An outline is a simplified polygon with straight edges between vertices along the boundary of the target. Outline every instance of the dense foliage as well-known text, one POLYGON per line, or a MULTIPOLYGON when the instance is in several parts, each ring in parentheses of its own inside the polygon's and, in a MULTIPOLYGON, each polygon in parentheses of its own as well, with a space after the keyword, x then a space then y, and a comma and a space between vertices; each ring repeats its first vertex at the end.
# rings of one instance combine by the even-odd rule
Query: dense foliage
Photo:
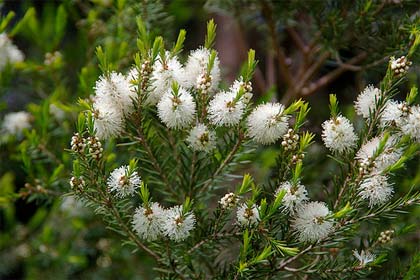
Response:
POLYGON ((210 1, 189 3, 184 1, 77 1, 3 3, 0 27, 1 132, 0 195, 0 279, 47 278, 210 279, 344 278, 349 279, 417 279, 419 275, 419 170, 420 112, 417 95, 420 32, 417 1, 310 1, 210 1), (206 12, 215 17, 205 28, 206 12))

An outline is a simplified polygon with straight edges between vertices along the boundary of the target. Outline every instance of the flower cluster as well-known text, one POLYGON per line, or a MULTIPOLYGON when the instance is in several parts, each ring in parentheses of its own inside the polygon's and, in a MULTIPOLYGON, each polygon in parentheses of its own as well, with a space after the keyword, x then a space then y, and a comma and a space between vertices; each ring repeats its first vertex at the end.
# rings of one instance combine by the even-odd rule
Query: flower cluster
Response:
POLYGON ((283 135, 283 139, 281 143, 282 146, 284 150, 288 151, 292 151, 296 149, 299 144, 299 135, 295 133, 293 129, 289 128, 291 129, 288 129, 287 133, 283 135))
POLYGON ((376 256, 373 254, 369 252, 363 250, 362 249, 360 253, 356 250, 354 250, 353 253, 354 257, 359 261, 359 266, 364 267, 369 263, 375 260, 376 256))
POLYGON ((340 115, 332 119, 325 121, 322 125, 323 130, 322 134, 322 138, 324 142, 325 146, 333 152, 338 153, 343 153, 351 151, 356 145, 357 137, 354 131, 354 127, 353 126, 348 119, 340 115))
POLYGON ((16 47, 5 33, 1 33, 0 36, 0 53, 2 54, 0 57, 0 71, 2 71, 6 65, 10 63, 11 64, 18 62, 20 62, 24 60, 24 56, 22 52, 16 47))
POLYGON ((356 101, 355 102, 355 109, 358 115, 360 115, 365 119, 369 117, 374 111, 376 109, 376 105, 380 98, 381 98, 382 94, 380 89, 376 88, 372 85, 369 85, 359 94, 356 101))
POLYGON ((378 242, 383 244, 387 243, 391 241, 394 234, 394 230, 388 230, 381 232, 379 237, 378 238, 378 242))
POLYGON ((405 74, 408 70, 412 63, 412 62, 407 59, 407 57, 403 56, 396 59, 394 58, 396 57, 391 57, 391 62, 390 60, 391 66, 391 70, 393 70, 396 76, 397 75, 401 75, 405 74))
POLYGON ((207 126, 203 124, 199 123, 201 124, 198 124, 191 130, 189 135, 186 140, 193 151, 200 151, 209 152, 215 148, 216 142, 215 143, 216 136, 214 131, 209 130, 207 126))
POLYGON ((82 137, 79 133, 76 133, 72 136, 70 146, 71 144, 71 150, 73 150, 75 152, 80 154, 84 152, 86 145, 86 139, 82 137))
POLYGON ((248 205, 244 203, 239 206, 238 207, 236 215, 237 217, 237 221, 240 226, 254 226, 258 224, 260 220, 259 210, 258 206, 254 204, 252 205, 248 205))
POLYGON ((29 129, 31 126, 31 118, 32 120, 31 114, 27 112, 21 111, 22 112, 17 112, 9 113, 5 116, 3 121, 2 128, 3 133, 11 135, 15 135, 18 136, 22 135, 24 129, 29 129))
POLYGON ((107 183, 110 192, 115 193, 116 196, 122 198, 134 195, 136 189, 140 186, 141 180, 136 171, 130 170, 128 166, 122 166, 112 171, 108 179, 107 183))
POLYGON ((219 203, 223 209, 229 209, 233 207, 238 203, 239 199, 236 194, 232 193, 228 193, 221 198, 219 202, 219 203))
POLYGON ((182 241, 189 237, 196 224, 195 215, 191 212, 183 213, 183 209, 180 205, 165 209, 161 207, 158 203, 154 202, 153 203, 136 208, 132 223, 134 229, 141 238, 150 241, 154 241, 161 237, 165 236, 176 242, 182 241))
MULTIPOLYGON (((185 140, 194 151, 210 152, 215 146, 218 141, 214 132, 217 128, 238 126, 243 124, 246 131, 245 135, 254 141, 263 145, 273 144, 284 136, 288 130, 290 114, 285 106, 279 103, 270 103, 260 104, 248 115, 252 93, 252 84, 241 75, 227 90, 219 89, 220 76, 219 61, 216 51, 201 47, 190 53, 184 66, 176 55, 168 51, 162 52, 153 60, 147 59, 139 66, 131 69, 127 76, 116 72, 110 72, 100 77, 96 84, 92 107, 95 135, 100 139, 116 138, 124 134, 126 120, 137 106, 156 107, 158 117, 167 128, 177 130, 189 130, 189 135, 185 140)), ((287 149, 297 146, 300 137, 289 132, 291 139, 284 139, 288 144, 287 149)), ((253 71, 252 64, 249 71, 253 71)))
POLYGON ((276 197, 281 191, 285 190, 286 192, 284 196, 282 201, 287 210, 293 213, 297 207, 301 206, 300 205, 308 200, 308 194, 306 188, 302 185, 298 183, 297 184, 293 184, 290 182, 285 182, 281 183, 275 194, 276 197))
POLYGON ((92 158, 96 160, 101 160, 103 151, 102 144, 97 136, 90 136, 87 138, 88 150, 89 154, 92 158))
POLYGON ((287 132, 288 126, 288 121, 289 116, 284 114, 284 107, 282 104, 274 103, 268 103, 257 106, 249 116, 247 121, 248 123, 248 134, 255 142, 263 144, 271 144, 275 142, 283 136, 287 132))
MULTIPOLYGON (((239 239, 241 246, 237 275, 245 276, 252 266, 273 257, 273 265, 280 267, 298 258, 320 253, 350 239, 359 221, 381 216, 382 207, 394 195, 392 172, 403 165, 407 156, 408 146, 420 141, 420 107, 412 104, 415 96, 408 97, 405 102, 392 100, 394 72, 405 67, 402 60, 390 68, 380 89, 370 85, 361 92, 354 103, 354 109, 363 125, 356 126, 338 110, 337 97, 330 96, 331 118, 322 123, 322 140, 335 164, 327 165, 328 172, 335 173, 331 181, 321 175, 317 182, 318 187, 325 184, 328 193, 325 202, 312 200, 308 191, 316 191, 316 184, 312 184, 304 174, 307 169, 303 157, 315 138, 314 133, 302 131, 309 108, 305 102, 298 100, 288 106, 275 102, 263 102, 253 106, 251 78, 256 65, 254 53, 250 50, 243 74, 227 87, 220 86, 220 63, 216 51, 211 49, 212 36, 207 36, 205 46, 190 52, 185 62, 178 53, 182 48, 182 33, 171 51, 165 50, 160 37, 155 40, 153 48, 140 51, 135 57, 136 66, 126 75, 108 70, 96 83, 91 113, 79 116, 78 131, 71 140, 72 155, 76 157, 71 185, 77 195, 94 193, 123 215, 112 220, 114 213, 107 216, 117 231, 123 230, 129 238, 165 266, 170 263, 175 277, 196 265, 196 260, 186 263, 185 254, 192 260, 197 255, 214 254, 212 250, 230 239, 239 239), (246 175, 236 189, 221 196, 215 208, 214 196, 234 187, 224 178, 237 178, 234 168, 249 159, 250 141, 264 145, 279 144, 270 151, 279 151, 269 177, 263 183, 254 181, 250 175, 246 175), (129 165, 118 167, 107 174, 108 166, 116 164, 113 149, 127 149, 120 157, 133 157, 129 165), (140 198, 142 202, 134 211, 130 206, 140 198), (305 243, 310 243, 311 254, 306 256, 305 243), (185 257, 176 260, 168 258, 175 253, 185 257), (85 139, 81 130, 86 128, 89 137, 85 139), (136 171, 134 167, 137 161, 143 165, 136 171), (86 167, 98 169, 84 174, 86 167), (115 141, 100 141, 121 137, 115 141), (126 225, 128 216, 132 226, 126 225)), ((351 269, 362 270, 376 258, 366 250, 372 250, 373 246, 353 253, 359 263, 351 269)), ((390 234, 384 233, 376 244, 388 242, 390 234)), ((348 250, 343 250, 338 257, 350 254, 348 250)))
POLYGON ((311 202, 303 204, 297 208, 296 213, 292 222, 292 227, 297 234, 300 241, 305 242, 315 242, 328 236, 333 230, 333 220, 329 217, 330 212, 327 206, 322 202, 311 202))
POLYGON ((196 111, 196 105, 194 102, 193 97, 184 87, 180 87, 174 90, 171 89, 162 97, 157 106, 159 116, 163 123, 165 123, 168 128, 176 129, 180 129, 185 128, 190 126, 194 119, 196 111))
POLYGON ((132 113, 134 106, 133 100, 136 98, 136 94, 131 83, 129 78, 120 73, 112 72, 107 75, 101 76, 95 86, 95 94, 92 109, 94 120, 96 136, 100 139, 106 139, 120 136, 124 129, 124 117, 132 113))
POLYGON ((82 189, 86 184, 86 183, 82 176, 78 177, 73 176, 72 178, 71 176, 70 182, 69 182, 72 189, 82 189))

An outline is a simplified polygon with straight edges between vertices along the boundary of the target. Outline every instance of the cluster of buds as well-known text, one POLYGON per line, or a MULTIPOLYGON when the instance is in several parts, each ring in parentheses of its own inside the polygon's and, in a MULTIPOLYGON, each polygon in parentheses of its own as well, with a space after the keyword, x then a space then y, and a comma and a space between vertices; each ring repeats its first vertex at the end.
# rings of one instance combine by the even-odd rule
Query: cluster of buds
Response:
POLYGON ((405 74, 408 70, 412 63, 413 62, 409 61, 408 60, 405 56, 399 57, 401 58, 396 59, 393 57, 391 57, 391 62, 390 60, 391 66, 391 70, 393 70, 395 75, 401 75, 405 74))
POLYGON ((402 116, 405 117, 407 117, 409 115, 410 111, 411 111, 409 105, 408 107, 407 103, 404 102, 398 105, 398 109, 402 112, 402 116))
POLYGON ((384 244, 390 242, 394 233, 394 230, 387 230, 382 232, 381 232, 379 237, 378 238, 378 242, 384 244))
POLYGON ((75 152, 80 154, 84 152, 86 145, 86 139, 82 137, 79 133, 76 133, 72 136, 71 141, 71 149, 75 152))
POLYGON ((287 133, 283 136, 283 140, 281 143, 281 144, 286 152, 287 151, 295 150, 299 143, 299 135, 295 133, 293 129, 289 129, 287 133))
POLYGON ((75 176, 71 177, 70 182, 69 182, 72 189, 76 190, 81 189, 86 185, 84 179, 81 177, 73 177, 75 176))
POLYGON ((91 156, 96 160, 100 160, 102 158, 102 154, 103 150, 101 142, 100 142, 98 137, 94 136, 90 136, 89 138, 88 136, 89 154, 91 156))
POLYGON ((235 206, 239 200, 239 199, 236 194, 232 193, 228 193, 221 198, 219 202, 222 208, 225 209, 229 209, 235 206))
MULTIPOLYGON (((149 79, 153 69, 152 68, 149 60, 145 60, 142 64, 141 67, 140 72, 139 74, 142 80, 141 81, 140 88, 144 91, 146 90, 149 79)), ((135 77, 136 81, 138 77, 135 77)))
POLYGON ((49 192, 42 186, 42 182, 38 179, 34 179, 34 184, 26 183, 25 182, 24 189, 20 191, 20 196, 24 198, 32 194, 38 193, 41 194, 46 194, 49 192))
POLYGON ((363 175, 368 174, 372 171, 375 166, 375 162, 370 158, 372 157, 368 157, 368 158, 364 160, 359 163, 359 171, 360 175, 363 175))
POLYGON ((201 91, 201 93, 206 94, 207 94, 211 86, 212 79, 211 75, 208 75, 205 71, 200 75, 198 76, 197 81, 197 89, 201 91))
POLYGON ((56 62, 60 60, 62 58, 62 54, 58 51, 56 51, 52 53, 48 52, 45 55, 44 64, 48 66, 52 65, 56 62))
POLYGON ((249 103, 252 97, 252 91, 253 89, 250 81, 246 82, 242 81, 240 83, 240 89, 241 87, 244 91, 244 93, 242 97, 242 98, 245 103, 249 103))
POLYGON ((302 151, 301 153, 296 153, 298 154, 293 155, 291 160, 292 162, 292 164, 296 164, 300 162, 304 159, 305 155, 302 151))

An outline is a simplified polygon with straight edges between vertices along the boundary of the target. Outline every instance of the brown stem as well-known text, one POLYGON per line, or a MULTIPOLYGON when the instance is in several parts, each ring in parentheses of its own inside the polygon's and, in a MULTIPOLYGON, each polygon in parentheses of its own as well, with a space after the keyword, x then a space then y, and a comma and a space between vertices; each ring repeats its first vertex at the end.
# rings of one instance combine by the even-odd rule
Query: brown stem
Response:
POLYGON ((277 270, 280 270, 287 266, 290 263, 296 260, 309 251, 313 248, 313 245, 309 245, 308 247, 293 257, 292 257, 281 262, 277 268, 277 270))
POLYGON ((214 240, 223 238, 227 237, 240 236, 242 235, 239 233, 232 233, 226 234, 221 233, 214 235, 210 238, 204 239, 194 245, 188 252, 188 254, 192 254, 191 253, 199 248, 206 243, 211 241, 214 240))
POLYGON ((309 48, 303 41, 299 34, 297 33, 295 29, 291 27, 287 27, 286 30, 293 41, 300 51, 304 54, 308 53, 310 49, 309 48))
MULTIPOLYGON (((344 72, 348 70, 347 67, 346 67, 341 66, 320 78, 315 82, 311 83, 307 88, 303 88, 301 94, 304 96, 308 96, 319 90, 321 88, 327 85, 333 81, 344 72)), ((365 52, 363 52, 349 60, 347 63, 349 65, 358 63, 364 59, 367 55, 365 52)))
POLYGON ((46 155, 53 161, 58 165, 61 165, 62 163, 62 161, 55 156, 54 153, 53 153, 47 149, 47 147, 43 144, 39 144, 38 147, 38 149, 46 155))
POLYGON ((286 61, 286 56, 283 50, 280 46, 280 42, 277 33, 275 20, 274 22, 273 12, 269 4, 264 0, 260 1, 263 15, 266 19, 272 43, 272 47, 273 47, 276 55, 279 66, 279 78, 283 80, 289 87, 293 86, 293 79, 286 61))
POLYGON ((195 166, 197 158, 197 155, 195 151, 194 150, 192 157, 192 159, 190 171, 189 185, 188 189, 189 191, 189 197, 192 197, 193 188, 194 184, 194 178, 195 166))
POLYGON ((177 198, 179 194, 173 190, 172 186, 169 181, 166 175, 163 171, 152 150, 148 144, 141 130, 139 128, 137 131, 140 137, 135 137, 135 139, 141 143, 146 150, 152 162, 153 167, 156 169, 166 186, 172 194, 177 198))
POLYGON ((218 168, 208 180, 206 184, 199 190, 199 194, 205 192, 210 185, 211 185, 214 180, 220 173, 230 162, 240 147, 244 138, 243 132, 239 132, 238 140, 237 141, 232 149, 223 162, 222 162, 218 168))
POLYGON ((313 63, 301 76, 300 74, 298 78, 297 79, 298 84, 293 88, 289 88, 286 93, 283 97, 281 101, 282 104, 288 104, 291 100, 299 98, 301 93, 302 89, 306 83, 324 64, 330 55, 330 53, 328 52, 324 52, 315 63, 313 63))
POLYGON ((109 197, 105 199, 107 199, 107 203, 104 204, 112 211, 112 212, 120 225, 127 234, 130 239, 139 247, 141 248, 157 261, 159 261, 160 257, 154 252, 140 241, 130 228, 127 225, 123 220, 118 210, 113 203, 109 197))

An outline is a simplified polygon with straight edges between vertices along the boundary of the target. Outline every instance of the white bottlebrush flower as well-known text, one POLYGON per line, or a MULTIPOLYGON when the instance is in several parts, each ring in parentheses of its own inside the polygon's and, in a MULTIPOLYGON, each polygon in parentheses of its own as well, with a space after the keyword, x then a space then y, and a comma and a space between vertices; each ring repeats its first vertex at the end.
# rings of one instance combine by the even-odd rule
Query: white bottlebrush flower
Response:
POLYGON ((307 195, 308 195, 306 188, 303 185, 299 184, 293 185, 289 182, 285 182, 281 183, 275 194, 276 197, 280 192, 280 191, 285 190, 286 192, 283 198, 282 202, 286 209, 292 213, 293 213, 295 209, 303 203, 307 201, 308 199, 307 195))
POLYGON ((229 209, 233 207, 238 203, 239 199, 236 194, 235 194, 231 192, 226 194, 220 199, 219 203, 223 209, 229 209))
POLYGON ((133 101, 136 97, 136 93, 134 87, 130 81, 131 77, 127 77, 120 73, 115 72, 111 72, 108 76, 101 76, 94 87, 96 96, 95 99, 97 102, 110 104, 109 105, 115 107, 113 111, 120 111, 122 114, 127 115, 131 113, 134 109, 134 105, 133 101))
POLYGON ((182 205, 178 205, 180 206, 175 206, 165 211, 164 216, 164 220, 162 225, 164 234, 172 240, 177 242, 185 240, 186 238, 190 236, 192 230, 194 229, 196 220, 194 214, 190 212, 186 213, 182 213, 182 205))
POLYGON ((355 108, 358 115, 360 115, 365 118, 368 118, 371 112, 372 113, 375 109, 376 103, 379 99, 381 95, 381 90, 371 85, 368 85, 358 96, 356 101, 355 102, 355 108))
POLYGON ((140 238, 144 239, 148 241, 153 241, 162 235, 162 224, 164 217, 164 210, 158 203, 154 202, 146 207, 138 207, 135 211, 132 223, 134 231, 140 236, 140 238))
POLYGON ((223 91, 216 94, 209 104, 208 114, 208 118, 213 125, 220 126, 232 126, 238 124, 241 120, 244 112, 245 104, 240 100, 236 100, 237 92, 231 91, 225 92, 223 91))
POLYGON ((402 150, 395 147, 397 139, 393 136, 389 137, 382 153, 380 154, 373 160, 375 153, 379 147, 381 139, 381 137, 375 137, 370 140, 364 144, 362 146, 356 155, 356 159, 358 160, 361 165, 371 165, 371 170, 368 170, 372 173, 380 173, 390 166, 398 161, 402 154, 402 150))
POLYGON ((238 224, 242 226, 253 226, 258 224, 260 220, 258 207, 254 204, 252 206, 248 206, 245 202, 238 207, 236 215, 238 224))
POLYGON ((331 151, 337 153, 342 153, 350 151, 356 146, 357 138, 353 126, 348 119, 342 116, 337 116, 336 118, 325 121, 322 125, 323 130, 322 134, 322 138, 326 147, 331 151))
POLYGON ((107 181, 107 183, 110 192, 115 193, 116 197, 122 198, 133 195, 136 190, 140 186, 141 180, 136 171, 130 171, 128 166, 121 166, 121 167, 114 169, 111 173, 107 181))
POLYGON ((380 124, 382 127, 395 126, 399 127, 403 122, 403 118, 406 114, 405 110, 409 108, 408 107, 405 103, 406 102, 400 103, 399 102, 392 100, 388 100, 385 105, 380 117, 380 124))
POLYGON ((362 250, 361 251, 359 255, 359 252, 357 250, 353 250, 353 254, 355 258, 359 261, 359 266, 364 267, 369 263, 375 260, 375 255, 369 252, 362 250))
POLYGON ((272 144, 280 138, 287 132, 288 124, 288 116, 283 114, 284 110, 284 105, 277 103, 268 103, 257 106, 249 116, 247 120, 248 128, 248 134, 255 142, 263 144, 272 144))
POLYGON ((123 131, 125 127, 124 120, 123 116, 120 110, 113 105, 113 103, 106 99, 102 98, 100 99, 96 99, 93 105, 93 113, 95 134, 99 139, 103 140, 111 138, 120 136, 123 131))
POLYGON ((420 106, 416 105, 418 106, 412 106, 410 112, 405 119, 405 122, 401 124, 401 131, 405 134, 410 136, 410 137, 418 142, 420 142, 420 106))
POLYGON ((183 87, 179 87, 177 96, 170 90, 166 92, 159 102, 157 106, 158 110, 158 114, 163 123, 165 123, 168 128, 179 129, 184 128, 189 126, 194 119, 196 108, 193 98, 183 87))
POLYGON ((0 36, 0 70, 1 72, 8 63, 14 64, 12 63, 20 62, 24 60, 24 56, 22 52, 15 46, 5 33, 1 33, 0 36))
POLYGON ((330 214, 328 207, 322 202, 308 202, 310 203, 303 204, 297 208, 294 220, 293 220, 291 225, 294 230, 297 234, 300 241, 305 242, 315 242, 319 240, 328 236, 333 230, 333 222, 326 217, 330 214))
MULTIPOLYGON (((210 50, 205 48, 200 48, 191 52, 187 60, 185 67, 184 77, 181 83, 184 87, 189 88, 195 87, 199 78, 207 69, 209 61, 210 55, 210 50)), ((220 63, 218 57, 216 56, 213 67, 210 73, 211 79, 211 84, 209 90, 213 91, 217 88, 220 81, 220 63)))
POLYGON ((4 118, 2 126, 2 131, 7 134, 16 135, 18 136, 21 135, 24 129, 28 129, 32 126, 30 122, 32 117, 30 113, 22 111, 18 112, 8 113, 4 118))
POLYGON ((374 175, 363 180, 360 185, 358 189, 359 189, 359 195, 361 198, 369 200, 369 207, 371 207, 382 204, 386 202, 391 198, 393 191, 392 185, 388 183, 388 177, 381 175, 374 175))
POLYGON ((210 131, 207 127, 206 125, 199 123, 201 124, 198 124, 191 130, 189 135, 186 140, 193 151, 201 151, 208 152, 214 149, 216 145, 216 135, 214 131, 210 131))
POLYGON ((145 104, 151 105, 155 105, 159 102, 161 98, 171 87, 174 81, 181 83, 183 78, 183 68, 181 64, 176 57, 169 58, 169 52, 166 53, 167 59, 165 65, 160 58, 155 62, 153 66, 153 70, 151 76, 151 83, 149 87, 149 92, 145 101, 145 104))

